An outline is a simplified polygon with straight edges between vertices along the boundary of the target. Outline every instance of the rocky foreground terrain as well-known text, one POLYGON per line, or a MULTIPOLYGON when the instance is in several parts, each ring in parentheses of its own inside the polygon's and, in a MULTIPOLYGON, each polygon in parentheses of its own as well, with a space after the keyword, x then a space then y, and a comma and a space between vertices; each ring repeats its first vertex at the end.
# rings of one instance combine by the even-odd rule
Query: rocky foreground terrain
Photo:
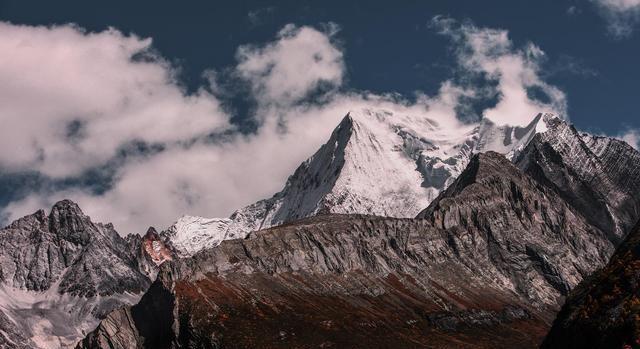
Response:
POLYGON ((543 344, 542 348, 635 348, 640 347, 640 222, 620 246, 610 261, 605 267, 586 279, 571 292, 543 344))

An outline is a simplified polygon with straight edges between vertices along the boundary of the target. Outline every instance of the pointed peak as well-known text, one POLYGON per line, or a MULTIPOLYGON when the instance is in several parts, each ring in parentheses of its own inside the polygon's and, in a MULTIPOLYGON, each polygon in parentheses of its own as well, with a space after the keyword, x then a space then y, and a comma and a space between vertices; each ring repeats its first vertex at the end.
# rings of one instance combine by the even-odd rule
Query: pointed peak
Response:
POLYGON ((43 221, 44 221, 46 217, 46 213, 44 209, 39 209, 32 215, 35 216, 38 220, 43 221))
POLYGON ((485 178, 495 177, 508 178, 506 177, 520 176, 519 170, 513 165, 513 163, 502 154, 494 151, 489 151, 482 153, 477 153, 470 159, 469 163, 465 169, 450 187, 457 188, 458 191, 485 178))
POLYGON ((149 227, 145 235, 143 236, 147 239, 155 239, 159 238, 159 235, 154 227, 149 227))
POLYGON ((499 174, 509 174, 513 171, 517 171, 516 167, 513 164, 505 155, 494 151, 488 151, 486 152, 476 154, 471 158, 469 168, 475 167, 476 175, 477 178, 481 178, 492 175, 499 174))
POLYGON ((354 122, 353 112, 351 111, 349 111, 343 118, 336 128, 336 130, 339 129, 341 129, 345 127, 351 127, 351 126, 354 122))
POLYGON ((73 215, 84 216, 84 213, 76 203, 68 199, 64 199, 54 204, 51 210, 51 214, 60 214, 62 213, 66 215, 73 215))

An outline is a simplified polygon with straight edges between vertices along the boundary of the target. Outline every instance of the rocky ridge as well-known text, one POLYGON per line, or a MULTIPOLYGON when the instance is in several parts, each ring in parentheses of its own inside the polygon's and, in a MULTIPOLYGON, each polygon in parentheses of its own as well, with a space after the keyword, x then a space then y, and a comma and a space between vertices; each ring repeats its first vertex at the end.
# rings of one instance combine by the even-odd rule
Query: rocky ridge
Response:
POLYGON ((128 242, 117 233, 111 224, 93 223, 76 204, 66 199, 55 204, 48 215, 42 210, 17 220, 0 231, 0 326, 2 341, 10 347, 25 348, 71 347, 111 311, 124 305, 136 303, 151 283, 149 276, 141 270, 139 261, 128 242))
POLYGON ((619 243, 635 224, 640 208, 640 153, 626 143, 617 139, 581 134, 571 125, 559 119, 550 119, 547 125, 549 131, 536 134, 528 145, 514 160, 517 166, 536 180, 552 188, 587 217, 590 223, 607 232, 614 243, 619 243))
POLYGON ((429 346, 484 347, 536 347, 544 335, 564 295, 597 267, 604 265, 614 248, 607 233, 589 224, 586 218, 555 191, 526 175, 500 154, 490 152, 474 156, 463 173, 417 219, 408 219, 354 215, 319 215, 249 234, 247 238, 224 241, 217 247, 162 265, 159 277, 140 303, 133 307, 117 310, 80 344, 79 348, 257 347, 323 346, 328 347, 361 347, 369 345, 403 347, 429 346), (149 319, 164 319, 149 326, 149 319), (162 332, 162 337, 150 336, 162 332))
POLYGON ((639 222, 623 243, 619 246, 614 255, 605 267, 584 280, 580 285, 573 290, 567 299, 544 342, 541 348, 584 348, 588 347, 607 348, 636 348, 640 346, 640 224, 639 222))

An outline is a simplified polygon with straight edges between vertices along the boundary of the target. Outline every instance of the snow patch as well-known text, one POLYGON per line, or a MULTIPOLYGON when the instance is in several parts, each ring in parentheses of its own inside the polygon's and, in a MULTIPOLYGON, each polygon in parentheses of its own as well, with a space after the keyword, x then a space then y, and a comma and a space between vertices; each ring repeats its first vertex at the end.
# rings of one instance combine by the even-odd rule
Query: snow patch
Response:
POLYGON ((167 237, 180 257, 185 257, 190 256, 201 250, 213 247, 219 245, 226 237, 229 226, 232 222, 231 219, 208 218, 185 215, 170 227, 163 235, 167 237))
POLYGON ((78 297, 58 293, 60 280, 43 292, 29 291, 9 286, 5 284, 0 284, 0 310, 21 329, 27 329, 30 333, 24 333, 38 348, 45 349, 72 348, 89 332, 97 326, 100 320, 95 316, 99 313, 105 314, 116 308, 125 304, 129 305, 137 303, 143 294, 124 293, 106 297, 97 296, 90 298, 78 297))

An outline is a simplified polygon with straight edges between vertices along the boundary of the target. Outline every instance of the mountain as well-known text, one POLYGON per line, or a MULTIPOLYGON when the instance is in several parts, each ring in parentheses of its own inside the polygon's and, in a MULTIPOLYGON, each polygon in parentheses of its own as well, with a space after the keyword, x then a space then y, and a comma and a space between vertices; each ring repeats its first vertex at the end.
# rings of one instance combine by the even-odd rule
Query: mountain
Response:
POLYGON ((635 348, 640 346, 640 325, 638 321, 640 317, 640 223, 638 223, 623 243, 619 247, 607 265, 585 280, 571 292, 543 344, 542 348, 635 348))
POLYGON ((99 321, 112 311, 124 305, 136 303, 151 284, 150 276, 143 271, 131 245, 116 232, 111 224, 93 223, 74 202, 64 200, 55 204, 48 215, 42 210, 17 220, 0 231, 0 347, 15 348, 50 348, 71 347, 89 331, 95 328, 99 321))
POLYGON ((94 223, 71 201, 58 202, 48 215, 41 210, 0 230, 0 347, 68 347, 84 336, 79 348, 159 348, 177 345, 196 347, 384 346, 535 347, 541 340, 565 297, 587 274, 604 265, 640 214, 640 154, 624 142, 577 132, 571 125, 551 115, 538 114, 526 128, 496 125, 486 119, 477 124, 446 125, 418 116, 396 115, 383 111, 365 110, 348 114, 317 153, 300 165, 279 194, 241 209, 226 219, 185 216, 161 234, 150 228, 145 235, 119 236, 112 226, 94 223))
POLYGON ((524 148, 536 134, 546 131, 548 122, 556 118, 551 115, 538 114, 527 127, 499 126, 484 118, 479 124, 466 124, 446 125, 420 115, 401 115, 382 110, 363 110, 349 113, 336 128, 327 142, 315 154, 300 165, 288 180, 283 190, 272 197, 242 208, 226 219, 211 219, 187 216, 180 219, 164 234, 181 256, 189 256, 202 249, 214 246, 227 239, 242 237, 251 232, 321 213, 357 214, 369 214, 390 217, 412 218, 425 207, 463 171, 473 154, 488 151, 497 151, 512 158, 524 148))
POLYGON ((501 154, 490 152, 474 155, 466 168, 448 188, 415 218, 399 218, 358 215, 322 214, 251 233, 244 239, 225 240, 217 247, 163 264, 157 280, 137 305, 115 310, 77 348, 159 348, 182 347, 214 348, 271 347, 388 347, 531 348, 537 346, 546 332, 563 297, 594 269, 605 264, 614 248, 607 234, 593 225, 555 190, 540 183, 519 169, 501 154))
POLYGON ((526 147, 514 161, 519 168, 540 182, 552 188, 584 214, 591 223, 609 234, 612 241, 618 244, 636 223, 640 209, 640 153, 624 142, 619 140, 579 133, 573 126, 559 119, 549 119, 547 123, 547 131, 536 134, 526 147))

